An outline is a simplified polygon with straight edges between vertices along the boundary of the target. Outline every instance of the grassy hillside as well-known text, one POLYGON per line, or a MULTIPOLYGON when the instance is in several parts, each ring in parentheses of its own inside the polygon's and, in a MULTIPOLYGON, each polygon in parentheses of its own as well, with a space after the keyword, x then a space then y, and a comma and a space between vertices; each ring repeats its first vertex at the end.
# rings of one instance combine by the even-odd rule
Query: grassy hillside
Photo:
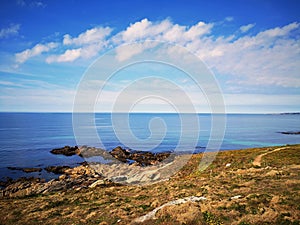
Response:
POLYGON ((259 148, 220 152, 214 162, 204 172, 199 172, 197 167, 202 156, 201 154, 193 155, 190 161, 176 174, 167 181, 145 186, 134 186, 104 185, 93 188, 86 188, 79 190, 72 190, 44 195, 30 196, 19 198, 6 198, 0 199, 0 224, 130 224, 137 218, 170 201, 191 196, 205 197, 207 199, 196 202, 189 202, 178 205, 167 206, 158 211, 153 219, 143 222, 142 224, 238 224, 300 224, 300 145, 259 148))

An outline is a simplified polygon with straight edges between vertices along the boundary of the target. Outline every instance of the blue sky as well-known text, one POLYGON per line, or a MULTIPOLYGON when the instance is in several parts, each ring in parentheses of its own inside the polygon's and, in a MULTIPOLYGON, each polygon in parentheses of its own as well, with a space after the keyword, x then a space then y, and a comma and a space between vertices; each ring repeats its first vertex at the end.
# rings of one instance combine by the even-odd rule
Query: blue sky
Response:
MULTIPOLYGON (((214 73, 224 96, 227 112, 244 113, 287 112, 300 111, 300 14, 300 1, 294 1, 151 1, 83 1, 49 1, 9 0, 0 2, 0 111, 72 111, 76 89, 84 73, 91 63, 106 52, 120 45, 138 41, 153 40, 163 41, 181 46, 198 56, 214 73)), ((114 99, 122 85, 130 81, 129 70, 127 78, 115 78, 115 88, 108 88, 105 97, 108 104, 98 108, 99 111, 110 111, 109 100, 113 104, 114 99)), ((141 111, 150 111, 146 103, 137 109, 141 111)), ((159 111, 169 111, 159 103, 155 108, 159 111)), ((199 112, 207 111, 205 107, 195 105, 199 112)), ((153 80, 153 84, 145 88, 153 88, 157 81, 153 80)), ((197 98, 197 92, 192 92, 192 98, 197 98)))

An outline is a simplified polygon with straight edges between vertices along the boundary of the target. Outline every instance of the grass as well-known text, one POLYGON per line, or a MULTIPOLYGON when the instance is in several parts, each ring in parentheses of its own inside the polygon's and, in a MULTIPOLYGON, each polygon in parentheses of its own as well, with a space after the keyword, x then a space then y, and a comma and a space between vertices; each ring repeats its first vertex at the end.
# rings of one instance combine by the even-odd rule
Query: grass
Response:
MULTIPOLYGON (((188 163, 176 174, 167 181, 146 186, 105 186, 92 189, 83 189, 79 191, 72 190, 44 195, 39 195, 8 199, 0 199, 0 224, 106 224, 128 224, 133 220, 172 200, 189 196, 203 196, 208 199, 197 204, 201 217, 201 221, 188 222, 194 224, 234 224, 238 225, 255 224, 299 224, 300 218, 300 145, 291 145, 282 150, 265 155, 262 159, 260 167, 254 167, 252 163, 257 155, 269 152, 279 147, 256 148, 237 151, 228 151, 220 152, 213 163, 205 171, 199 171, 198 167, 202 154, 193 155, 188 163), (237 199, 230 199, 238 195, 242 196, 237 199), (224 166, 228 163, 232 164, 228 167, 224 166)), ((159 217, 143 224, 182 224, 172 214, 159 217)))

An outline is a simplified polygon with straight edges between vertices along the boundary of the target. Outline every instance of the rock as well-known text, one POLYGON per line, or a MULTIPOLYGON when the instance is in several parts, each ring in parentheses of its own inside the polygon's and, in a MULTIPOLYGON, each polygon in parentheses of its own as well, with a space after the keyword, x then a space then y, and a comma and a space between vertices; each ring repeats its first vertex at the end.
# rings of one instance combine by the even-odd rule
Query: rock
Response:
POLYGON ((67 178, 67 175, 65 174, 61 174, 63 175, 59 176, 59 180, 63 180, 67 178))
POLYGON ((28 168, 14 167, 7 167, 7 169, 13 170, 17 170, 22 171, 26 173, 37 172, 41 172, 42 170, 42 168, 28 168))
POLYGON ((104 159, 108 157, 112 157, 111 156, 106 150, 99 148, 85 146, 81 146, 79 149, 80 153, 79 155, 86 158, 97 156, 102 156, 104 159))
POLYGON ((279 133, 289 135, 300 135, 300 131, 288 131, 284 132, 277 132, 279 133))
POLYGON ((104 185, 105 183, 105 181, 103 180, 98 180, 96 181, 90 185, 88 186, 91 188, 93 188, 97 186, 104 185))
POLYGON ((237 195, 230 198, 232 200, 238 199, 242 197, 241 195, 237 195))
POLYGON ((36 172, 41 172, 42 170, 42 168, 23 168, 22 171, 27 173, 36 172))
MULTIPOLYGON (((89 186, 94 187, 98 185, 105 184, 103 180, 99 180, 99 175, 92 169, 88 167, 84 166, 80 166, 73 168, 66 166, 51 166, 46 168, 47 172, 61 173, 65 173, 58 178, 60 179, 53 179, 47 182, 44 180, 37 178, 22 178, 15 180, 9 179, 9 178, 5 181, 0 183, 3 189, 0 192, 0 197, 20 197, 29 195, 50 193, 60 191, 66 191, 71 189, 76 190, 80 190, 89 187, 89 186), (97 174, 97 178, 95 177, 97 174)), ((112 185, 112 183, 108 181, 107 185, 112 185)))
POLYGON ((49 166, 44 169, 48 172, 51 172, 55 174, 62 174, 67 170, 71 168, 68 166, 49 166))
POLYGON ((100 225, 108 225, 108 223, 104 221, 100 223, 98 224, 100 225))
POLYGON ((31 178, 25 178, 23 177, 16 180, 9 180, 4 189, 0 191, 0 196, 3 197, 23 197, 21 196, 36 194, 38 189, 43 185, 45 181, 42 179, 30 177, 31 178))
POLYGON ((117 177, 112 177, 111 180, 113 182, 117 182, 118 183, 119 182, 123 182, 127 180, 128 178, 125 176, 115 176, 117 177))
POLYGON ((226 167, 230 167, 231 165, 231 163, 228 163, 224 166, 226 167))
POLYGON ((80 154, 80 150, 79 150, 78 146, 72 147, 68 146, 64 146, 66 147, 54 149, 50 151, 53 154, 61 154, 67 156, 71 156, 76 154, 78 155, 80 154))
POLYGON ((126 149, 124 149, 119 146, 118 146, 109 153, 115 158, 124 163, 128 163, 134 165, 144 166, 155 165, 171 156, 171 152, 155 153, 154 153, 146 151, 134 151, 126 149))
POLYGON ((128 150, 123 149, 119 146, 115 148, 110 152, 111 155, 120 161, 126 163, 128 158, 130 154, 130 151, 128 150))
POLYGON ((72 178, 76 178, 84 176, 95 177, 93 176, 98 175, 93 169, 88 166, 77 166, 79 167, 70 168, 65 170, 64 173, 68 175, 72 178))
POLYGON ((19 167, 7 167, 7 169, 12 170, 23 170, 23 168, 19 167))

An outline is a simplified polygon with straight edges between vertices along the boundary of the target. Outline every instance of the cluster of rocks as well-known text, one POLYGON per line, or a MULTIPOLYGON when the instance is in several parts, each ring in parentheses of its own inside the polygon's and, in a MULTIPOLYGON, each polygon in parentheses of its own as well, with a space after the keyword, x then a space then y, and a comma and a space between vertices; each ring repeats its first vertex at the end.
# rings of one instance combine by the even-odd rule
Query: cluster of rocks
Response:
POLYGON ((124 149, 118 146, 119 147, 114 148, 110 153, 113 157, 124 163, 131 163, 133 160, 135 165, 142 166, 156 165, 164 160, 165 160, 170 157, 171 153, 171 152, 154 153, 147 151, 134 151, 126 149, 124 149))
POLYGON ((53 149, 50 151, 52 154, 61 154, 66 156, 70 156, 75 155, 75 154, 80 155, 80 151, 78 147, 78 146, 73 147, 69 146, 64 146, 63 148, 59 148, 53 149))
MULTIPOLYGON (((0 192, 0 197, 17 197, 29 195, 49 193, 55 191, 61 191, 73 189, 79 190, 79 189, 101 185, 137 184, 143 184, 151 182, 156 182, 167 179, 176 170, 184 164, 186 160, 182 158, 184 156, 174 156, 171 152, 155 153, 140 151, 134 151, 125 149, 118 147, 109 152, 102 149, 84 146, 78 148, 76 145, 75 147, 65 146, 66 147, 50 150, 54 154, 62 154, 66 156, 77 155, 84 157, 100 156, 109 163, 91 163, 83 162, 80 166, 73 168, 66 166, 51 166, 44 168, 47 172, 51 172, 57 174, 63 174, 57 179, 53 179, 47 182, 43 179, 37 178, 21 178, 16 180, 8 179, 4 182, 0 182, 2 189, 0 192)), ((22 170, 24 172, 41 172, 42 168, 19 168, 15 167, 10 169, 22 170)))
POLYGON ((113 149, 112 151, 108 152, 105 150, 98 148, 83 146, 79 148, 76 146, 74 147, 66 146, 62 148, 57 148, 50 151, 53 154, 61 154, 67 156, 78 155, 87 158, 95 156, 101 156, 105 159, 112 160, 112 156, 113 157, 121 162, 126 163, 133 164, 140 166, 144 166, 155 165, 170 157, 171 152, 154 153, 147 151, 137 151, 133 150, 125 149, 119 146, 113 149))
POLYGON ((65 169, 63 174, 57 179, 53 179, 47 182, 43 179, 37 178, 20 178, 16 180, 13 180, 9 178, 5 181, 0 183, 3 188, 0 192, 0 197, 21 197, 30 195, 43 194, 59 191, 74 190, 79 190, 83 188, 95 187, 99 185, 112 185, 112 182, 106 180, 92 169, 88 166, 81 165, 77 167, 65 169))
MULTIPOLYGON (((72 168, 69 166, 49 166, 45 168, 44 169, 45 170, 48 172, 51 172, 55 174, 62 174, 66 171, 65 170, 72 168)), ((30 168, 25 167, 27 168, 17 167, 7 167, 8 169, 13 170, 17 170, 27 173, 41 172, 43 169, 44 168, 31 168, 29 167, 30 168)))

